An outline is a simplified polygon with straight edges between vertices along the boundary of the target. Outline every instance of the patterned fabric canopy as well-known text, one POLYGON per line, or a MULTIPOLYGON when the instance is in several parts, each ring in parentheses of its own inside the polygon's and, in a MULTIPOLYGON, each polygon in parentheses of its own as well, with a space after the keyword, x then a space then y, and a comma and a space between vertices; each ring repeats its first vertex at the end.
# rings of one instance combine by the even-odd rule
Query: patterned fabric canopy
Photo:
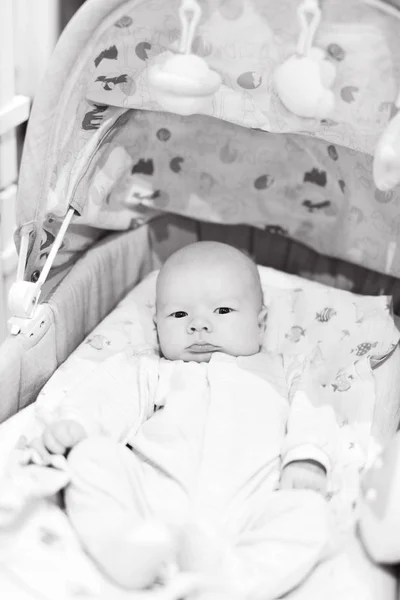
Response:
MULTIPOLYGON (((28 277, 43 264, 69 205, 77 211, 55 264, 65 264, 94 242, 103 229, 124 229, 137 226, 162 210, 222 223, 246 223, 295 238, 321 252, 385 272, 389 245, 396 243, 400 231, 399 188, 387 193, 376 190, 372 177, 372 159, 377 140, 396 111, 394 104, 400 85, 400 20, 358 0, 323 0, 323 17, 314 42, 338 70, 334 85, 335 109, 328 120, 298 118, 283 106, 273 85, 273 70, 295 51, 299 30, 296 0, 202 0, 202 20, 192 49, 222 76, 222 85, 198 115, 186 117, 164 112, 156 101, 148 81, 148 70, 163 53, 175 51, 180 34, 179 0, 93 0, 86 3, 66 29, 55 52, 33 110, 21 172, 19 198, 19 226, 32 229, 28 277)), ((400 278, 397 246, 390 273, 400 278)))

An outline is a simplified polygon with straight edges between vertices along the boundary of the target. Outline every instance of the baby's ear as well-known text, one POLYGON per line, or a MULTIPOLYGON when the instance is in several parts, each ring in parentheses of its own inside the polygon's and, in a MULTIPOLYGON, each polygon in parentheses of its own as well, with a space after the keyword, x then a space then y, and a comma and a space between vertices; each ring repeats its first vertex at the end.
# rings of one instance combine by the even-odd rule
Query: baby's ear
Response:
POLYGON ((268 308, 264 306, 263 306, 259 313, 258 317, 258 321, 259 327, 261 332, 264 332, 266 327, 267 318, 268 312, 268 308))

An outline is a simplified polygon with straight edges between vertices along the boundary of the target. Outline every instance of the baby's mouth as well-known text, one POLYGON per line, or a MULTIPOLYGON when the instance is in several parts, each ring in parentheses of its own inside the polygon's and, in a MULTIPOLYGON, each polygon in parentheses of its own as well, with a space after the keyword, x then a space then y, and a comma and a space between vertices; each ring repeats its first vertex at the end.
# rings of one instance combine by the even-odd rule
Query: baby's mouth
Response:
POLYGON ((203 342, 196 342, 188 347, 188 350, 195 353, 199 353, 214 352, 216 351, 220 348, 212 344, 203 342))

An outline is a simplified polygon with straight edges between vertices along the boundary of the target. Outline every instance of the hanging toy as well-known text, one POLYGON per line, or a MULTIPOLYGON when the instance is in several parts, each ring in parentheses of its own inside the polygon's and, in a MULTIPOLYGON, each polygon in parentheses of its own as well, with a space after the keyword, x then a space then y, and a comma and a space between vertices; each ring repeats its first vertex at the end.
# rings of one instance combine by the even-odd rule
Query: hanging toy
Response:
MULTIPOLYGON (((391 120, 379 140, 375 152, 373 164, 373 176, 376 187, 381 191, 387 192, 400 183, 400 112, 397 112, 391 120)), ((394 106, 400 110, 400 92, 394 106)))
POLYGON ((334 95, 331 89, 336 75, 335 65, 325 59, 324 51, 316 47, 312 47, 313 40, 321 19, 321 13, 317 0, 305 0, 298 9, 298 15, 302 30, 297 45, 296 54, 292 56, 275 70, 274 79, 276 90, 282 102, 288 110, 300 117, 322 119, 327 118, 334 108, 334 95), (310 23, 308 19, 311 15, 310 23))
POLYGON ((196 0, 182 0, 179 12, 182 27, 182 31, 178 54, 162 55, 161 62, 157 62, 149 70, 149 82, 155 94, 155 98, 161 107, 170 112, 186 115, 193 114, 200 111, 202 107, 221 86, 221 78, 219 74, 210 69, 206 61, 191 52, 194 37, 201 15, 201 9, 196 0), (188 13, 193 13, 190 20, 188 13))

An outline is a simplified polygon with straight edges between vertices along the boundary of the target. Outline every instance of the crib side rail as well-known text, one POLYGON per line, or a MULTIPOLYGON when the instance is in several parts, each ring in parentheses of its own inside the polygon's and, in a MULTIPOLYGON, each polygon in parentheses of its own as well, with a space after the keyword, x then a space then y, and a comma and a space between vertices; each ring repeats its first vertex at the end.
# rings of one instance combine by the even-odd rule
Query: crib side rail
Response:
POLYGON ((40 306, 43 313, 43 327, 33 333, 21 334, 8 337, 0 347, 0 423, 27 406, 33 402, 44 385, 55 371, 94 328, 138 282, 158 264, 153 261, 147 225, 136 230, 108 236, 93 246, 67 273, 62 279, 58 275, 56 283, 52 279, 40 306))

